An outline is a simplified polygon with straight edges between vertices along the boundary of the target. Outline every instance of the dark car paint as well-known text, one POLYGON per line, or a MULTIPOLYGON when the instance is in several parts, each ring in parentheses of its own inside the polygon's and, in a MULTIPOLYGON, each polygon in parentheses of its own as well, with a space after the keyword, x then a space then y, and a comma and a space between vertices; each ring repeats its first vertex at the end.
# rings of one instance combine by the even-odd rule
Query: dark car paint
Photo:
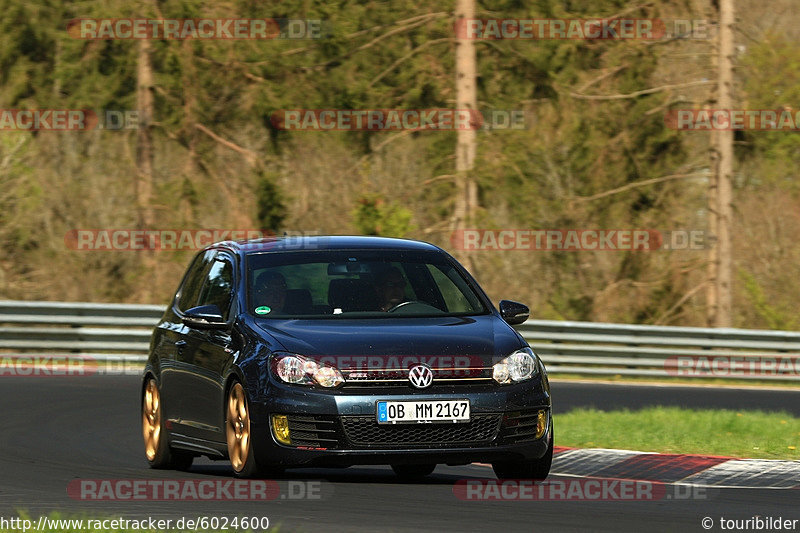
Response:
POLYGON ((488 366, 528 344, 502 317, 472 276, 446 252, 430 244, 394 239, 355 237, 319 237, 315 249, 434 250, 445 255, 462 274, 490 312, 466 317, 396 318, 265 319, 246 312, 246 292, 242 282, 246 277, 244 257, 249 253, 276 253, 292 251, 278 240, 255 243, 220 242, 200 252, 199 256, 212 249, 230 256, 235 265, 234 298, 225 329, 199 329, 187 327, 174 299, 154 331, 144 377, 155 376, 162 392, 162 404, 171 445, 218 459, 227 458, 224 405, 227 390, 235 378, 245 386, 250 404, 255 453, 265 461, 283 465, 336 465, 389 463, 401 456, 407 462, 443 462, 461 464, 470 462, 541 457, 546 452, 550 429, 540 442, 482 448, 339 450, 308 450, 279 445, 272 436, 267 422, 269 413, 335 415, 374 414, 376 397, 398 400, 453 398, 453 393, 470 400, 473 414, 536 407, 551 408, 550 392, 543 363, 539 362, 541 376, 520 384, 506 385, 488 384, 464 390, 438 383, 421 393, 412 388, 378 387, 357 395, 344 389, 327 389, 290 385, 278 381, 268 370, 268 357, 274 352, 285 351, 314 356, 401 355, 429 356, 463 354, 480 358, 488 366), (358 328, 358 336, 355 340, 352 328, 358 328))
POLYGON ((506 355, 523 346, 516 331, 492 315, 466 317, 398 318, 315 320, 256 320, 254 326, 277 340, 287 351, 308 355, 416 355, 439 356, 458 354, 483 357, 486 364, 492 357, 502 354, 506 355), (359 342, 355 343, 353 337, 356 330, 359 336, 359 342))

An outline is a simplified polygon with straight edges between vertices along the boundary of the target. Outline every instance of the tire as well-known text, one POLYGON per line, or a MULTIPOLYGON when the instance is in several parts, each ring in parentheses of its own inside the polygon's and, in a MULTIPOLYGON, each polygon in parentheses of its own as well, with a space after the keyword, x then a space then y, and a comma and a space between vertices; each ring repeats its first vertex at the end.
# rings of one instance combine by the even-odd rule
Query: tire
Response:
POLYGON ((156 379, 152 376, 148 376, 142 395, 142 425, 145 450, 145 455, 151 468, 158 469, 166 469, 187 470, 191 467, 194 457, 191 453, 173 450, 168 443, 169 439, 163 422, 163 410, 161 406, 160 393, 156 379))
POLYGON ((390 466, 397 476, 402 479, 407 480, 421 479, 429 475, 434 471, 436 464, 394 464, 390 466))
POLYGON ((253 451, 252 434, 250 426, 249 405, 246 392, 240 382, 234 380, 227 395, 225 424, 226 430, 226 439, 230 463, 235 477, 240 478, 273 477, 282 473, 282 469, 275 467, 266 467, 259 464, 253 451))
POLYGON ((553 430, 551 425, 549 444, 548 448, 544 456, 538 459, 491 463, 496 476, 500 479, 532 479, 538 481, 542 481, 546 479, 549 474, 552 463, 554 445, 553 430))

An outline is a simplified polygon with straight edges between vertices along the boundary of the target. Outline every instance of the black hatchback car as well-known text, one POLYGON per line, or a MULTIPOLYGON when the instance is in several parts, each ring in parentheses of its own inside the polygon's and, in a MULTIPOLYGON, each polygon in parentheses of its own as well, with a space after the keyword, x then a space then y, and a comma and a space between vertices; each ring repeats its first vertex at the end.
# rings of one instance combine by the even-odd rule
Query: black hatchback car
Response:
POLYGON ((503 299, 498 312, 470 274, 444 250, 424 242, 372 237, 289 237, 252 241, 216 243, 199 253, 190 265, 173 300, 154 331, 142 386, 142 418, 146 457, 152 467, 186 469, 198 455, 230 462, 236 477, 270 475, 291 467, 389 464, 400 477, 422 477, 432 472, 437 464, 491 463, 498 478, 546 478, 554 452, 550 389, 544 365, 521 336, 510 326, 528 319, 528 307, 503 299))

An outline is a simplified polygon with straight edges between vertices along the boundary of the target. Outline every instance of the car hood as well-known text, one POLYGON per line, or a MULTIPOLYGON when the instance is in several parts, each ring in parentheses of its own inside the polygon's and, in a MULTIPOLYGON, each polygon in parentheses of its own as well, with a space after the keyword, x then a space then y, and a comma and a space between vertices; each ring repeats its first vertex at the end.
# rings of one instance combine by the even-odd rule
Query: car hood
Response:
POLYGON ((479 357, 486 363, 499 356, 505 356, 525 345, 513 329, 500 318, 494 315, 484 316, 417 318, 367 319, 286 320, 257 320, 257 327, 271 337, 287 351, 312 356, 466 356, 479 357))

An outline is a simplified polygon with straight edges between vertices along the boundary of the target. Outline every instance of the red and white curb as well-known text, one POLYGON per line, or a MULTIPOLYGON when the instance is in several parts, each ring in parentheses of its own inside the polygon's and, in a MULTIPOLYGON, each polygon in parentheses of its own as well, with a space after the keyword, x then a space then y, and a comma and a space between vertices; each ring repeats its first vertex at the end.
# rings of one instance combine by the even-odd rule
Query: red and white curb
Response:
POLYGON ((568 476, 634 480, 681 484, 690 484, 695 486, 725 488, 768 488, 781 489, 800 488, 800 461, 748 459, 700 455, 666 454, 625 450, 601 449, 583 449, 555 447, 551 474, 568 476))

